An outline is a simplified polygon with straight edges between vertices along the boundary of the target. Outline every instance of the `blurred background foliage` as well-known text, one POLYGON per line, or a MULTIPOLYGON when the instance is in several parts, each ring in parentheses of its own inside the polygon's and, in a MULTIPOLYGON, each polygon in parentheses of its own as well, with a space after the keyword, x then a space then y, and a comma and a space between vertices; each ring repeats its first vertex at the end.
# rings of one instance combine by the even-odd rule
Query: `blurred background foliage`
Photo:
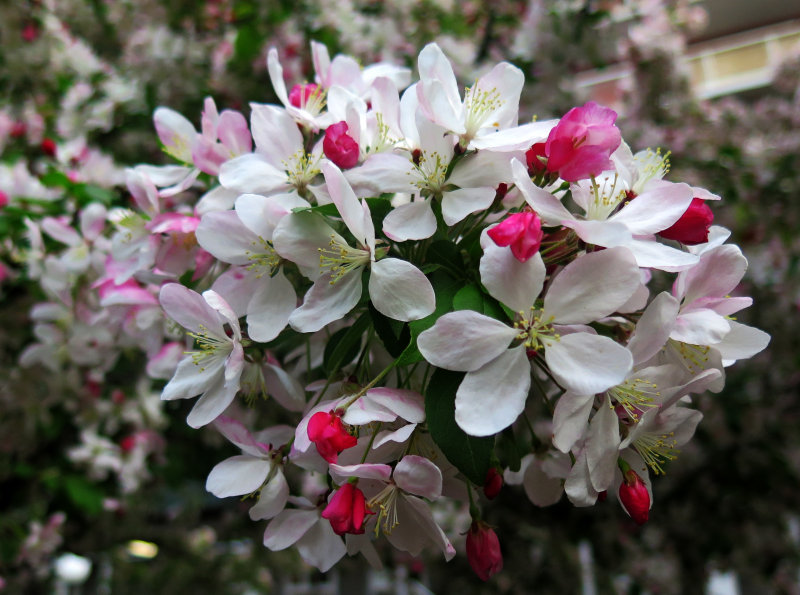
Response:
POLYGON ((563 502, 544 510, 533 506, 519 489, 505 488, 487 512, 503 543, 505 569, 488 584, 478 583, 461 555, 452 561, 387 559, 386 583, 366 582, 361 560, 348 560, 328 578, 304 566, 292 550, 272 554, 260 545, 263 526, 247 521, 244 504, 214 498, 203 489, 210 467, 236 450, 211 431, 194 431, 185 425, 186 404, 170 402, 144 426, 139 421, 159 395, 131 386, 127 370, 143 367, 134 352, 123 354, 110 369, 103 387, 94 387, 79 368, 22 368, 16 364, 24 346, 35 340, 26 312, 44 295, 24 274, 17 245, 23 243, 22 212, 4 211, 0 223, 7 274, 0 288, 0 583, 8 593, 54 592, 53 559, 67 551, 90 558, 93 572, 77 593, 278 593, 297 583, 324 590, 391 592, 401 582, 426 585, 434 593, 573 593, 593 585, 597 593, 704 593, 711 572, 735 571, 741 593, 798 593, 800 561, 800 431, 799 368, 800 242, 800 54, 788 57, 767 87, 737 95, 698 100, 685 67, 689 41, 703 30, 702 6, 686 1, 586 2, 313 0, 136 0, 30 0, 0 5, 0 104, 7 125, 2 128, 0 190, 11 193, 11 165, 21 161, 42 185, 36 192, 61 192, 66 203, 100 199, 114 205, 128 202, 119 168, 140 162, 163 162, 150 115, 164 104, 198 122, 204 96, 212 95, 219 106, 247 110, 248 101, 276 102, 264 64, 268 48, 278 47, 287 79, 300 82, 311 77, 309 40, 325 42, 331 54, 351 53, 365 65, 382 59, 413 67, 419 48, 437 39, 467 84, 494 62, 508 59, 524 69, 528 82, 522 98, 522 117, 554 118, 593 95, 593 88, 579 85, 579 74, 624 65, 630 74, 619 86, 620 130, 635 150, 650 146, 671 150, 671 178, 707 188, 724 198, 714 206, 716 222, 729 227, 751 264, 741 293, 755 299, 742 320, 773 335, 769 350, 731 370, 724 393, 697 399, 705 416, 692 443, 654 484, 654 506, 649 523, 638 529, 612 500, 583 511, 563 502), (112 452, 125 461, 125 437, 144 428, 158 436, 138 468, 134 489, 121 489, 119 473, 93 473, 73 450, 82 442, 93 457, 112 452), (77 164, 42 154, 46 137, 66 146, 77 140, 109 158, 74 180, 63 174, 77 164), (137 557, 130 540, 143 540, 159 546, 155 558, 137 557), (86 428, 99 428, 111 445, 81 437, 86 428), (121 415, 134 402, 140 417, 121 415))

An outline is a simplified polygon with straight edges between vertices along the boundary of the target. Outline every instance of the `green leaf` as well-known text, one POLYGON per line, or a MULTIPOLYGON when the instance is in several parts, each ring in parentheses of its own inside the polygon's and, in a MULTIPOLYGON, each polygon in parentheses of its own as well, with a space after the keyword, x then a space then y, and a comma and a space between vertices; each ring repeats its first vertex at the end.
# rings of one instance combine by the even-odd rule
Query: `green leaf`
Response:
POLYGON ((70 186, 73 184, 65 174, 56 170, 51 170, 40 176, 40 182, 47 187, 61 187, 65 188, 70 186))
POLYGON ((433 313, 422 319, 410 322, 409 326, 411 334, 411 340, 408 346, 399 357, 398 365, 412 364, 424 360, 416 345, 417 337, 424 331, 433 326, 437 319, 446 313, 451 311, 453 299, 459 289, 462 285, 462 281, 453 278, 443 272, 436 271, 430 279, 436 298, 436 306, 433 313))
POLYGON ((335 374, 345 365, 357 357, 361 346, 362 337, 370 325, 370 314, 366 311, 349 327, 341 329, 332 335, 325 348, 323 359, 323 369, 328 376, 335 374))
POLYGON ((499 436, 497 447, 498 454, 501 466, 505 467, 514 472, 518 472, 521 467, 521 460, 520 447, 518 443, 512 427, 510 426, 503 431, 499 436))
POLYGON ((480 289, 473 285, 467 285, 459 290, 453 298, 453 310, 472 310, 483 314, 484 308, 484 297, 480 289))
POLYGON ((369 306, 369 310, 373 326, 378 336, 386 349, 393 358, 399 357, 403 351, 408 346, 411 337, 409 325, 401 321, 391 319, 378 312, 370 301, 369 306))
POLYGON ((64 487, 67 495, 74 505, 90 515, 95 515, 101 513, 103 506, 104 492, 98 487, 81 476, 68 476, 64 478, 64 487))
POLYGON ((97 186, 86 184, 77 184, 74 188, 75 195, 82 207, 94 202, 98 202, 107 206, 111 205, 116 195, 111 190, 97 186))
POLYGON ((426 422, 434 442, 438 445, 448 460, 476 485, 483 485, 489 468, 494 445, 494 437, 477 437, 468 435, 457 425, 454 417, 456 392, 465 374, 441 369, 437 369, 427 386, 425 398, 426 422))

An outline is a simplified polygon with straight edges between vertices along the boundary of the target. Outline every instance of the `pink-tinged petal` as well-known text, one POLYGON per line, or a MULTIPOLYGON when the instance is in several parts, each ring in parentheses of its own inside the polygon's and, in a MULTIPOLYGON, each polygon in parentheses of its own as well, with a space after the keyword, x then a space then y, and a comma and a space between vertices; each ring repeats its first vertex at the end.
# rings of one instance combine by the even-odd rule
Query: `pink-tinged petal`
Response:
POLYGON ((433 327, 420 334, 417 343, 418 348, 427 361, 435 366, 456 371, 469 371, 476 370, 502 354, 518 334, 516 330, 501 322, 470 310, 464 310, 446 314, 438 319, 433 327))
MULTIPOLYGON (((438 81, 442 87, 442 92, 445 96, 448 103, 452 106, 451 111, 461 104, 461 100, 459 92, 459 88, 451 63, 436 43, 430 43, 421 50, 418 57, 418 68, 420 76, 420 80, 424 82, 431 81, 438 81)), ((428 118, 434 121, 436 121, 432 118, 428 118)))
POLYGON ((185 328, 196 333, 208 333, 218 338, 225 338, 226 336, 218 314, 206 301, 202 296, 188 288, 176 283, 169 283, 160 289, 159 300, 167 315, 185 328))
POLYGON ((201 247, 223 262, 239 265, 250 264, 250 256, 263 250, 258 237, 245 226, 234 211, 211 212, 203 216, 195 232, 197 240, 201 247))
POLYGON ((224 357, 218 357, 208 358, 202 362, 202 366, 195 363, 191 354, 179 362, 174 375, 162 391, 161 399, 166 400, 171 400, 183 398, 189 398, 199 395, 216 382, 222 382, 225 361, 224 357))
POLYGON ((318 512, 314 510, 287 509, 277 515, 268 525, 264 534, 263 545, 272 551, 280 551, 291 546, 304 536, 319 519, 318 512))
POLYGON ((574 217, 555 196, 532 183, 526 166, 515 158, 511 163, 514 184, 516 184, 529 206, 540 216, 544 225, 549 226, 559 226, 564 221, 572 221, 574 217))
POLYGON ((289 324, 299 332, 316 332, 328 324, 344 317, 358 302, 362 293, 362 282, 359 268, 338 279, 332 285, 330 275, 326 274, 320 277, 308 291, 305 296, 303 304, 292 313, 289 319, 289 324))
POLYGON ((435 233, 437 226, 435 216, 427 199, 401 205, 392 210, 383 220, 383 231, 386 236, 397 242, 426 239, 430 237, 435 233))
POLYGON ((609 489, 614 478, 614 474, 617 467, 617 459, 620 441, 619 428, 619 420, 611 404, 610 397, 606 395, 603 402, 591 422, 587 436, 585 451, 587 464, 593 488, 599 492, 609 489))
POLYGON ((194 428, 199 428, 213 421, 223 413, 232 402, 238 390, 238 382, 230 384, 223 384, 223 379, 221 375, 219 380, 212 385, 196 402, 193 408, 187 417, 187 424, 194 428))
POLYGON ((270 48, 268 52, 267 63, 268 71, 272 85, 276 95, 284 106, 289 106, 290 102, 287 95, 286 86, 283 73, 283 69, 280 63, 277 48, 270 48))
POLYGON ((415 431, 417 424, 409 424, 395 431, 388 430, 380 432, 376 435, 373 445, 373 450, 376 450, 385 444, 392 442, 401 444, 407 441, 415 431))
POLYGON ((562 452, 568 453, 576 443, 584 434, 588 427, 588 422, 594 400, 594 394, 581 395, 568 390, 558 399, 553 416, 553 445, 562 452))
POLYGON ((357 241, 362 245, 374 247, 374 229, 368 208, 364 208, 339 168, 333 163, 329 161, 324 161, 321 166, 331 198, 343 220, 357 241))
POLYGON ((374 402, 363 396, 347 408, 342 420, 349 425, 363 425, 374 422, 392 422, 397 418, 397 414, 374 402))
POLYGON ((633 235, 647 235, 654 234, 667 228, 674 224, 684 213, 692 201, 692 189, 686 184, 667 183, 642 193, 629 202, 616 214, 608 220, 624 224, 633 235))
POLYGON ((544 507, 555 504, 560 500, 564 490, 562 483, 562 479, 557 477, 551 477, 544 472, 538 461, 534 461, 525 468, 522 482, 525 493, 532 503, 537 506, 544 507))
POLYGON ((397 549, 408 552, 413 556, 419 556, 427 545, 432 545, 441 549, 447 561, 455 557, 456 551, 442 530, 434 519, 429 505, 422 499, 412 496, 400 496, 397 500, 397 510, 400 523, 385 537, 397 549))
POLYGON ((201 216, 213 211, 225 211, 233 208, 236 199, 240 193, 236 191, 230 190, 221 186, 217 186, 204 194, 198 201, 195 207, 195 212, 201 216))
POLYGON ((279 169, 267 160, 263 155, 256 153, 248 153, 235 158, 222 164, 220 168, 219 181, 225 188, 243 193, 259 193, 266 194, 287 190, 290 186, 287 176, 284 170, 279 169))
MULTIPOLYGON (((664 410, 675 405, 682 397, 691 394, 698 394, 710 389, 723 378, 723 385, 724 383, 723 375, 721 370, 715 368, 711 368, 702 371, 694 376, 687 382, 682 385, 662 391, 662 398, 661 409, 664 410)), ((673 368, 671 364, 665 367, 673 368)), ((675 378, 674 373, 670 378, 675 378)))
POLYGON ((257 152, 263 155, 269 163, 276 167, 284 161, 293 156, 303 148, 303 141, 302 134, 294 120, 284 108, 272 105, 259 104, 251 103, 251 129, 257 152))
POLYGON ((279 367, 269 364, 265 364, 264 369, 264 373, 269 393, 281 406, 290 411, 302 412, 306 405, 304 389, 295 378, 279 367))
POLYGON ((578 324, 592 322, 613 312, 630 298, 640 285, 639 271, 633 256, 626 248, 619 247, 587 254, 570 263, 552 282, 544 301, 543 320, 552 318, 559 324, 578 324))
POLYGON ((70 246, 77 246, 82 244, 83 240, 76 230, 64 220, 53 217, 44 217, 41 222, 41 229, 49 236, 57 241, 70 246))
POLYGON ((709 296, 722 297, 733 291, 743 277, 747 267, 747 260, 736 245, 724 245, 704 254, 698 264, 679 276, 676 282, 677 297, 684 297, 684 303, 690 303, 695 300, 709 296))
POLYGON ((186 347, 181 343, 177 342, 170 342, 164 344, 155 356, 151 357, 147 364, 146 373, 150 378, 161 379, 170 379, 174 374, 178 364, 183 356, 186 347))
POLYGON ((252 521, 270 519, 274 517, 284 510, 288 499, 289 491, 289 486, 282 472, 279 469, 262 489, 259 496, 258 502, 250 509, 249 514, 252 521))
POLYGON ((213 290, 208 290, 202 293, 203 298, 208 304, 212 308, 223 318, 226 323, 230 325, 234 338, 238 341, 241 337, 240 328, 237 316, 235 312, 220 294, 213 290))
POLYGON ((430 282, 418 268, 409 262, 394 258, 385 258, 372 264, 368 286, 371 300, 378 311, 390 318, 403 321, 417 320, 426 317, 435 310, 435 295, 430 282))
POLYGON ((492 296, 513 310, 527 313, 542 289, 546 273, 544 264, 541 257, 538 253, 524 262, 520 262, 514 255, 510 248, 493 245, 487 245, 479 265, 481 281, 492 296))
POLYGON ((155 128, 159 138, 169 154, 186 163, 190 163, 192 159, 191 151, 198 134, 191 122, 178 112, 166 107, 158 107, 155 111, 153 116, 155 128))
POLYGON ((244 366, 244 353, 242 345, 238 341, 233 344, 233 347, 225 365, 224 375, 226 387, 234 385, 238 388, 239 382, 244 366))
POLYGON ((298 552, 305 562, 315 567, 322 572, 328 572, 346 553, 346 548, 341 538, 335 534, 330 524, 326 519, 312 526, 296 543, 298 552))
POLYGON ((524 409, 530 386, 530 365, 524 348, 516 348, 507 351, 479 369, 468 373, 457 390, 455 402, 455 421, 468 434, 475 436, 488 436, 498 433, 513 423, 524 409))
POLYGON ((645 310, 637 324, 628 345, 634 359, 634 364, 639 364, 647 361, 655 355, 664 345, 673 329, 679 308, 679 302, 667 292, 662 292, 655 298, 645 310))
POLYGON ((296 306, 297 300, 294 288, 282 271, 272 277, 262 276, 260 286, 252 297, 247 307, 247 316, 248 334, 255 341, 266 343, 276 338, 288 323, 290 317, 296 306))
POLYGON ((678 341, 695 345, 712 345, 720 342, 730 332, 730 325, 728 319, 711 310, 703 309, 680 314, 677 318, 669 338, 678 341))
POLYGON ((752 327, 733 321, 729 321, 730 327, 730 332, 726 335, 722 341, 713 346, 720 354, 725 363, 737 360, 750 358, 765 349, 769 343, 771 339, 770 335, 756 328, 752 327))
POLYGON ((384 482, 388 482, 392 474, 392 469, 389 465, 381 464, 370 464, 340 465, 333 463, 329 465, 332 478, 339 484, 346 482, 348 478, 355 477, 362 479, 378 480, 384 482))
POLYGON ((496 193, 494 187, 479 187, 477 188, 460 188, 443 194, 442 203, 442 213, 445 223, 450 226, 454 225, 462 220, 467 216, 473 213, 486 210, 493 203, 496 193))
POLYGON ((585 333, 576 333, 567 335, 562 335, 558 341, 546 341, 545 359, 550 370, 559 383, 567 389, 582 394, 595 394, 603 391, 624 381, 633 364, 632 356, 628 350, 609 338, 585 333))
POLYGON ((212 285, 212 289, 224 297, 228 303, 240 318, 246 314, 249 301, 261 285, 261 279, 258 278, 258 273, 251 270, 243 266, 239 267, 231 267, 216 279, 212 285))
POLYGON ((422 81, 416 86, 421 114, 449 132, 463 135, 466 131, 464 124, 465 115, 463 106, 460 102, 460 97, 457 102, 448 96, 448 89, 439 80, 431 79, 422 81))
POLYGON ((224 110, 220 115, 217 127, 217 134, 219 139, 231 155, 240 155, 244 153, 249 153, 252 149, 252 141, 247 121, 241 113, 231 110, 224 110))
POLYGON ((442 472, 433 462, 423 457, 414 455, 407 455, 400 460, 396 466, 393 474, 393 478, 398 487, 409 493, 431 500, 435 500, 441 496, 442 486, 442 472))
POLYGON ((364 398, 383 407, 408 421, 412 423, 421 423, 425 420, 424 397, 420 394, 414 391, 405 389, 398 389, 386 387, 378 387, 368 390, 364 398))
POLYGON ((271 467, 271 463, 262 459, 246 455, 241 455, 229 458, 217 464, 212 470, 207 478, 206 489, 219 498, 249 494, 258 489, 266 479, 271 467))
POLYGON ((688 309, 701 308, 707 308, 713 310, 719 314, 725 316, 729 316, 743 309, 750 307, 753 303, 752 297, 722 297, 716 298, 710 297, 696 300, 690 305, 688 309))
POLYGON ((105 206, 99 203, 91 203, 84 208, 80 214, 80 225, 81 233, 86 240, 93 241, 101 235, 105 227, 108 212, 105 206))
POLYGON ((227 439, 246 453, 254 457, 261 457, 266 455, 268 451, 263 446, 258 443, 246 427, 240 422, 232 418, 225 416, 219 416, 214 422, 214 427, 227 439))

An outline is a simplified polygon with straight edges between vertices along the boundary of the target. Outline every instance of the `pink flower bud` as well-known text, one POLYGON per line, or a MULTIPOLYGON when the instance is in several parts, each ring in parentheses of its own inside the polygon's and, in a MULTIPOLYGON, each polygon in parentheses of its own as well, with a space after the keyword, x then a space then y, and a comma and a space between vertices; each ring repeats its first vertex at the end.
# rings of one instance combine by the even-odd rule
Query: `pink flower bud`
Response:
POLYGON ((487 232, 490 238, 499 246, 511 246, 512 254, 521 262, 525 262, 539 250, 543 235, 541 221, 536 213, 526 211, 511 215, 498 225, 487 232))
POLYGON ((473 521, 466 538, 466 549, 468 560, 472 569, 481 580, 486 581, 503 568, 503 560, 498 538, 494 530, 481 521, 473 521))
POLYGON ((623 473, 623 481, 620 486, 618 494, 621 502, 626 511, 635 522, 640 525, 644 524, 648 520, 650 505, 650 495, 646 485, 638 474, 630 468, 623 473))
POLYGON ((296 108, 303 108, 306 104, 311 96, 315 94, 318 89, 318 85, 311 83, 306 84, 297 84, 293 86, 289 94, 289 103, 296 108))
POLYGON ((323 142, 323 150, 326 157, 335 164, 342 169, 346 169, 354 167, 358 163, 359 157, 359 147, 357 142, 348 134, 349 128, 344 120, 327 127, 323 142))
POLYGON ((52 138, 46 137, 41 142, 40 148, 44 154, 51 157, 55 157, 57 148, 55 143, 52 138))
POLYGON ((503 485, 503 477, 496 467, 491 467, 487 473, 484 485, 484 493, 488 499, 492 500, 498 495, 503 485))
POLYGON ((621 134, 615 123, 617 116, 616 112, 591 101, 583 106, 572 108, 551 131, 546 142, 547 169, 551 172, 557 172, 562 179, 572 182, 588 178, 612 167, 610 156, 621 144, 621 134))
POLYGON ((357 444, 357 439, 346 431, 340 417, 332 412, 318 412, 311 417, 308 423, 308 437, 315 444, 320 455, 330 463, 336 463, 340 452, 357 444))
POLYGON ((326 507, 321 514, 322 518, 328 519, 335 533, 342 536, 347 533, 356 534, 364 534, 364 521, 366 516, 374 513, 367 508, 365 496, 361 490, 351 483, 344 483, 334 494, 326 507))
POLYGON ((9 198, 6 192, 0 191, 0 209, 1 209, 5 208, 8 204, 9 202, 9 198))
POLYGON ((682 216, 670 227, 660 232, 659 235, 664 238, 678 241, 687 245, 695 245, 704 243, 708 241, 709 230, 714 218, 713 213, 704 200, 698 198, 694 198, 682 216))

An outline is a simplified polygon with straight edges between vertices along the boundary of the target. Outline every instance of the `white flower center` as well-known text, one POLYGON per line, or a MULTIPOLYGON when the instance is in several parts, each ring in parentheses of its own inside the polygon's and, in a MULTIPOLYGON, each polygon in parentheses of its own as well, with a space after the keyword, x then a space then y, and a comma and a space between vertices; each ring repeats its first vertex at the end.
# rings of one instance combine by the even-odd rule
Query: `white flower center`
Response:
POLYGON ((375 532, 375 536, 378 536, 382 526, 384 534, 389 534, 399 523, 397 512, 397 501, 399 489, 395 484, 390 483, 379 493, 367 502, 367 507, 372 511, 377 513, 375 532))
POLYGON ((227 354, 231 351, 232 343, 228 337, 222 338, 210 333, 204 325, 200 325, 200 332, 188 332, 188 335, 194 338, 197 350, 184 353, 191 356, 194 364, 200 367, 201 372, 205 370, 204 363, 210 358, 223 353, 227 354))
MULTIPOLYGON (((466 89, 464 103, 466 114, 465 124, 466 132, 461 142, 465 144, 474 138, 479 129, 483 127, 489 117, 502 107, 504 103, 501 99, 500 93, 495 87, 487 90, 481 89, 476 85, 466 89)), ((493 123, 492 126, 497 127, 499 123, 493 123)))
POLYGON ((654 402, 656 397, 660 397, 660 393, 656 384, 649 381, 638 378, 626 380, 621 384, 612 388, 607 391, 609 395, 619 406, 623 407, 629 416, 633 421, 638 422, 640 413, 645 409, 657 406, 654 402))
POLYGON ((525 348, 537 352, 543 350, 547 343, 560 340, 560 335, 556 333, 552 325, 553 319, 552 315, 547 321, 542 319, 541 312, 532 307, 527 317, 523 310, 518 313, 519 320, 514 322, 514 328, 519 331, 516 339, 522 341, 525 348))
POLYGON ((663 475, 665 472, 662 464, 675 459, 680 451, 676 448, 677 443, 674 437, 674 432, 659 435, 651 433, 644 432, 637 439, 633 441, 633 446, 656 475, 663 475))
POLYGON ((245 254, 250 262, 246 269, 256 272, 256 277, 260 278, 265 274, 271 275, 275 273, 280 264, 281 259, 269 242, 259 236, 257 240, 252 242, 253 250, 245 250, 245 254))
POLYGON ((607 177, 592 180, 592 195, 588 203, 586 217, 590 220, 605 220, 610 216, 627 195, 623 184, 618 184, 619 177, 616 173, 613 178, 607 177))
POLYGON ((319 167, 319 159, 308 154, 302 148, 286 160, 281 162, 286 172, 289 183, 300 193, 304 191, 308 185, 321 171, 319 167))
POLYGON ((447 171, 450 161, 436 151, 430 152, 422 150, 417 160, 414 164, 419 176, 418 180, 413 183, 422 190, 428 189, 435 194, 441 194, 445 185, 447 175, 447 171))

